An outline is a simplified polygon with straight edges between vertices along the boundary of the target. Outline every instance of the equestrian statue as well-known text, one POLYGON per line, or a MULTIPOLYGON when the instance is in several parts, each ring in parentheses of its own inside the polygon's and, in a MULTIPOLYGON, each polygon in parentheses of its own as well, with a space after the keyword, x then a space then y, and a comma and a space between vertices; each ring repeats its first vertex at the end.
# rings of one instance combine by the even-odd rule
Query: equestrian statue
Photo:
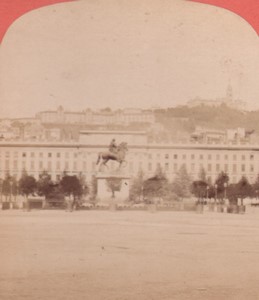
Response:
POLYGON ((128 146, 126 142, 121 142, 117 147, 115 139, 112 139, 112 140, 109 146, 109 150, 105 152, 101 152, 98 154, 98 158, 96 163, 97 165, 101 162, 99 169, 100 171, 102 166, 106 166, 107 168, 106 163, 110 160, 118 161, 119 165, 118 169, 120 169, 123 163, 126 162, 125 157, 128 150, 128 146))

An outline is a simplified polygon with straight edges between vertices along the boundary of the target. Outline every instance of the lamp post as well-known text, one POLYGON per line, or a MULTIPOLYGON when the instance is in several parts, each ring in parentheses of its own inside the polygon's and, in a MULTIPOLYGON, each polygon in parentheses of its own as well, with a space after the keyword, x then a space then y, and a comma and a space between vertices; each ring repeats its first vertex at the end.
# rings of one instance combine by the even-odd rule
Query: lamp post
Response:
POLYGON ((10 182, 10 195, 9 202, 12 202, 12 189, 13 183, 11 179, 10 182))
POLYGON ((215 200, 217 204, 217 190, 218 186, 219 185, 215 184, 215 200))
POLYGON ((2 197, 3 183, 3 179, 0 179, 0 201, 2 204, 2 197))
POLYGON ((208 202, 208 196, 209 190, 209 186, 207 184, 206 189, 206 196, 208 202))
POLYGON ((13 207, 12 198, 13 188, 12 190, 13 184, 12 178, 10 181, 10 202, 9 206, 10 204, 10 209, 14 208, 13 207))
POLYGON ((224 198, 226 202, 227 196, 227 182, 225 182, 224 185, 224 198))

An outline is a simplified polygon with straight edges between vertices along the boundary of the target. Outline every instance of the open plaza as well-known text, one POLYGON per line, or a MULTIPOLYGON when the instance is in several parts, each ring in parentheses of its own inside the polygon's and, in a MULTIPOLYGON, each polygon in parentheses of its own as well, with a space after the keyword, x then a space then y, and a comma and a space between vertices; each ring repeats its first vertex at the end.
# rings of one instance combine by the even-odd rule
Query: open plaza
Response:
POLYGON ((258 299, 259 257, 259 208, 247 205, 246 214, 232 214, 204 211, 203 213, 180 211, 100 211, 96 210, 67 212, 62 210, 32 210, 28 212, 20 210, 0 210, 0 243, 1 247, 0 294, 0 300, 41 300, 46 299, 65 300, 80 299, 103 300, 170 300, 174 299, 179 300, 211 300, 226 299, 231 300, 258 299))

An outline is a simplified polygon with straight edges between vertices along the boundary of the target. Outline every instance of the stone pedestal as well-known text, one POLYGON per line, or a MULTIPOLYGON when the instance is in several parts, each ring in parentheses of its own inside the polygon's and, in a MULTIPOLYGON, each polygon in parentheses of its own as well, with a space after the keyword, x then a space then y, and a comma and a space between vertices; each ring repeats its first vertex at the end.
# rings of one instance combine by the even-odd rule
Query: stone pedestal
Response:
POLYGON ((115 174, 101 173, 96 176, 97 182, 97 195, 98 203, 109 204, 116 204, 125 202, 129 197, 129 192, 130 176, 128 176, 124 174, 115 174))

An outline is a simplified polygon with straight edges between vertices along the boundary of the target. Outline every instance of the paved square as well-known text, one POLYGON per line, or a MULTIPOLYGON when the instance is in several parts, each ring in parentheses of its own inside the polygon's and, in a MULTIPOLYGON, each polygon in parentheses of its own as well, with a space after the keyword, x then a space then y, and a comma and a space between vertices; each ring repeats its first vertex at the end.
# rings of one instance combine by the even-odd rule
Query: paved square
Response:
POLYGON ((250 208, 245 215, 237 215, 206 212, 202 214, 191 212, 159 212, 153 213, 142 211, 138 212, 82 211, 70 213, 62 211, 0 211, 0 263, 0 300, 25 300, 48 299, 63 300, 70 299, 113 300, 168 300, 197 299, 201 300, 220 299, 258 299, 259 259, 259 208, 250 208))

